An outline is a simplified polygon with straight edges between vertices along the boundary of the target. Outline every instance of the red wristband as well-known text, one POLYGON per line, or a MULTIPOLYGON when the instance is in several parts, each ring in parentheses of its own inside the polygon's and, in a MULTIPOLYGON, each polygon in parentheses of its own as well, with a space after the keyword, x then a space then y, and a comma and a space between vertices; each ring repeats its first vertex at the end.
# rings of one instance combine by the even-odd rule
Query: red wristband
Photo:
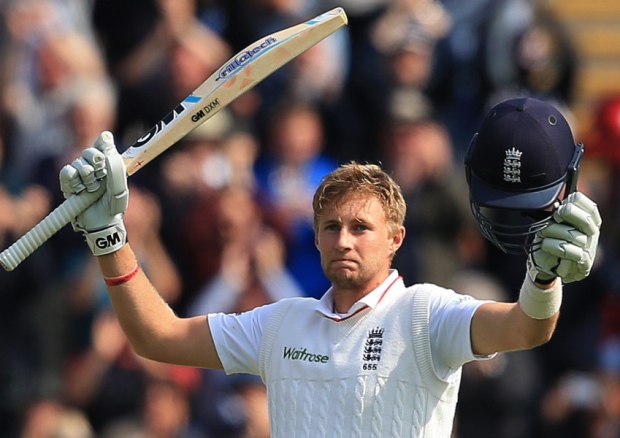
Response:
POLYGON ((137 275, 140 269, 139 264, 135 263, 137 264, 127 273, 123 275, 116 277, 105 277, 104 275, 104 280, 107 286, 118 286, 123 284, 129 281, 137 275))

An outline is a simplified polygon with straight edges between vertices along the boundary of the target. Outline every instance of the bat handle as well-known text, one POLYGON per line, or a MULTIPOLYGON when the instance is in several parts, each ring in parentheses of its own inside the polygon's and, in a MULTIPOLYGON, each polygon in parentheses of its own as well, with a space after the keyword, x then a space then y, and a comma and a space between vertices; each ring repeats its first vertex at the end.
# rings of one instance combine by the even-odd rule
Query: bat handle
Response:
POLYGON ((79 195, 72 195, 8 248, 0 253, 0 265, 7 271, 12 271, 47 240, 75 217, 84 211, 91 205, 98 200, 102 193, 94 193, 86 192, 79 195))

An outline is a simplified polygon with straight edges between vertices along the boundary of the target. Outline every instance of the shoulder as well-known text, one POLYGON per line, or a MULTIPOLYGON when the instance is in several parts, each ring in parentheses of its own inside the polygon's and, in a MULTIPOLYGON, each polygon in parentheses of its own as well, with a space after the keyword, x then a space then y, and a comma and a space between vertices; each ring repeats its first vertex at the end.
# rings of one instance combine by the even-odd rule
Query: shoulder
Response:
POLYGON ((296 296, 294 297, 289 297, 281 299, 277 301, 248 311, 248 312, 268 314, 270 316, 275 313, 287 312, 290 309, 294 307, 295 311, 307 309, 314 309, 319 301, 314 298, 301 296, 296 296))
POLYGON ((426 297, 431 315, 445 310, 461 308, 468 308, 471 306, 477 306, 479 302, 470 296, 459 293, 454 290, 430 283, 422 283, 405 288, 407 293, 419 298, 422 296, 426 297))
POLYGON ((311 314, 311 310, 316 306, 316 300, 310 298, 298 297, 281 299, 276 302, 257 307, 247 311, 235 313, 212 313, 208 315, 208 322, 215 339, 221 343, 221 339, 228 337, 236 339, 251 339, 253 343, 260 346, 260 340, 265 332, 276 332, 287 315, 293 315, 298 319, 305 315, 311 314))
POLYGON ((318 300, 310 297, 287 297, 269 305, 270 309, 269 308, 270 317, 273 316, 273 319, 281 320, 289 311, 293 311, 297 315, 313 310, 316 308, 318 300))
POLYGON ((428 295, 431 300, 438 300, 451 298, 455 295, 459 295, 454 290, 440 286, 436 284, 430 283, 421 283, 413 285, 404 288, 406 293, 413 296, 418 295, 428 295))

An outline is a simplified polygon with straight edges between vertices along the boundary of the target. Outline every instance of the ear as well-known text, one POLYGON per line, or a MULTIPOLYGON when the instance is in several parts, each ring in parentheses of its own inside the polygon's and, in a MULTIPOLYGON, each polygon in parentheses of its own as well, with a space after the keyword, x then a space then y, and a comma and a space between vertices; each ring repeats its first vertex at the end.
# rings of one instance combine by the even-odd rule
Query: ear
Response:
POLYGON ((404 226, 400 226, 395 234, 391 237, 392 241, 391 248, 392 254, 395 254, 397 251, 401 246, 404 240, 406 232, 404 226))

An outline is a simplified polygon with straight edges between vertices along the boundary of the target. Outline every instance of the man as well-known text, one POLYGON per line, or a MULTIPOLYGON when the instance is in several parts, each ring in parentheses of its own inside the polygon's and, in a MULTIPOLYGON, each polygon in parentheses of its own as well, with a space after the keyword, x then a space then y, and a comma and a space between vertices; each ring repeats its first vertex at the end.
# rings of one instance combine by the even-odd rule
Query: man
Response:
MULTIPOLYGON (((287 299, 240 314, 212 314, 207 317, 182 318, 176 317, 142 272, 126 239, 122 218, 128 194, 124 169, 110 133, 103 133, 95 147, 61 171, 61 186, 66 195, 87 190, 104 192, 102 200, 74 220, 74 227, 83 232, 101 267, 116 314, 137 354, 157 361, 260 375, 268 388, 271 431, 273 437, 332 437, 337 436, 450 437, 463 363, 488 358, 499 352, 532 348, 550 340, 558 318, 563 281, 577 281, 587 276, 593 263, 601 220, 595 204, 579 192, 562 196, 572 161, 549 153, 550 166, 563 165, 560 180, 538 187, 545 195, 534 195, 542 212, 554 207, 553 219, 531 237, 537 244, 528 246, 529 268, 517 303, 480 301, 428 283, 406 287, 396 271, 390 269, 391 260, 405 238, 403 223, 406 207, 400 189, 388 174, 376 165, 345 164, 325 177, 313 197, 315 239, 324 272, 333 285, 320 300, 301 298, 287 299), (106 172, 97 171, 104 159, 106 172)), ((468 163, 473 203, 477 202, 473 193, 503 197, 516 196, 523 203, 540 177, 526 173, 540 168, 527 166, 542 156, 535 149, 576 148, 566 122, 556 110, 539 101, 507 102, 492 110, 480 132, 468 163), (477 148, 510 150, 511 161, 521 151, 522 175, 509 171, 518 165, 506 166, 508 178, 529 181, 527 187, 492 185, 495 172, 503 172, 505 157, 500 156, 499 164, 486 157, 478 161, 477 148), (487 131, 495 132, 494 145, 482 144, 487 131), (504 127, 504 116, 513 121, 504 127), (497 123, 504 128, 496 132, 494 127, 497 123)))

